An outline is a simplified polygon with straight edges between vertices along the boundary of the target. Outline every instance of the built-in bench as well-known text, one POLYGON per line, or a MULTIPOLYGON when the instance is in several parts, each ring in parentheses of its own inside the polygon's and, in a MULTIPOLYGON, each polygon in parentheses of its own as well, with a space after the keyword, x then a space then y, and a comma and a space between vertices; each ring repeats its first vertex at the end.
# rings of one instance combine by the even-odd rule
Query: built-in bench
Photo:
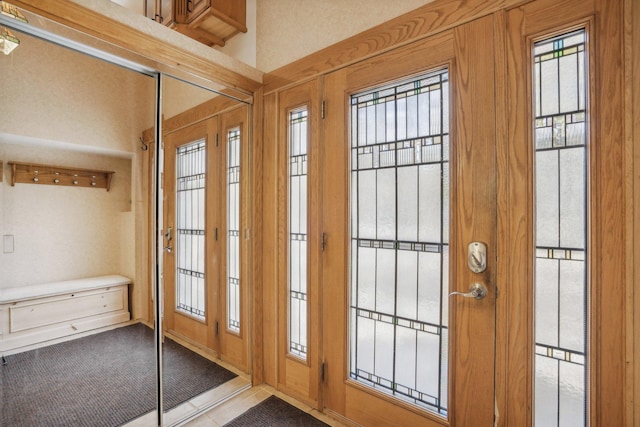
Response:
POLYGON ((0 289, 0 354, 13 353, 17 350, 45 342, 128 321, 130 317, 128 299, 128 286, 132 283, 129 278, 118 275, 109 275, 75 280, 0 289))

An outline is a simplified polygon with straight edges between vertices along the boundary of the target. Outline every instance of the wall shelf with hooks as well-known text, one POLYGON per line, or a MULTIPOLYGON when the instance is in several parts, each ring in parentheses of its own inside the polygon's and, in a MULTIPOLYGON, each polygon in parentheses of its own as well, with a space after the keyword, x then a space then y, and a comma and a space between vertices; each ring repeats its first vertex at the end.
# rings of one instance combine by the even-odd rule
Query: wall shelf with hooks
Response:
POLYGON ((12 172, 11 177, 11 187, 18 183, 23 183, 53 185, 68 186, 103 188, 109 191, 112 178, 114 171, 105 171, 89 169, 62 167, 48 165, 24 163, 12 162, 7 162, 12 172))

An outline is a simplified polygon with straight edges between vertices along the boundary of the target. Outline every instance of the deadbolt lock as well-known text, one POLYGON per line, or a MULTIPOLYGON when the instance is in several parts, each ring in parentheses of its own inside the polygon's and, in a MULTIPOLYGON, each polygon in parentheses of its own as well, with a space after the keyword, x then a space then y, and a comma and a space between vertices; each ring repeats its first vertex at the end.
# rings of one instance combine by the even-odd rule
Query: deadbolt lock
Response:
POLYGON ((484 243, 480 242, 471 242, 468 246, 468 266, 471 271, 475 273, 481 273, 485 271, 487 266, 487 247, 484 243))

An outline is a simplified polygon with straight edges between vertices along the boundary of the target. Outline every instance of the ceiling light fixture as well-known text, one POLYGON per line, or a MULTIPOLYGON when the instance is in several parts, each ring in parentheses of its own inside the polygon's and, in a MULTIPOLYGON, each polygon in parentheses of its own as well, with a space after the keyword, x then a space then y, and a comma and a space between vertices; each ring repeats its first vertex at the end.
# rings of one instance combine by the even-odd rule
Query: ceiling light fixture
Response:
POLYGON ((20 41, 10 30, 5 27, 0 27, 0 51, 6 55, 10 54, 15 48, 19 46, 20 41))
POLYGON ((23 22, 28 24, 28 21, 17 7, 5 1, 0 1, 1 9, 1 13, 9 17, 23 22))
MULTIPOLYGON (((0 51, 6 55, 10 54, 19 45, 20 41, 7 27, 2 26, 0 29, 0 51)), ((1 14, 22 22, 28 23, 28 21, 17 7, 4 1, 0 1, 0 12, 1 14)))

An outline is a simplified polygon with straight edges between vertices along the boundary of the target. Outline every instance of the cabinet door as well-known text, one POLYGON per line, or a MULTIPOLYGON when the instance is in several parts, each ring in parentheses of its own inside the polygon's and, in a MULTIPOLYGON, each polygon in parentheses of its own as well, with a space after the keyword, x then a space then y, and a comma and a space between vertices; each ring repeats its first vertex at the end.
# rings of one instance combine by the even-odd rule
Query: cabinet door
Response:
POLYGON ((175 22, 175 18, 173 6, 174 0, 161 0, 161 8, 159 14, 161 17, 161 23, 169 27, 173 26, 175 22))
POLYGON ((190 23, 199 17, 206 9, 210 7, 212 1, 208 0, 186 0, 185 18, 184 23, 190 23))
POLYGON ((174 0, 161 0, 158 8, 157 2, 153 1, 147 1, 145 8, 145 16, 151 19, 161 23, 168 27, 172 27, 175 22, 174 7, 173 9, 174 0))

